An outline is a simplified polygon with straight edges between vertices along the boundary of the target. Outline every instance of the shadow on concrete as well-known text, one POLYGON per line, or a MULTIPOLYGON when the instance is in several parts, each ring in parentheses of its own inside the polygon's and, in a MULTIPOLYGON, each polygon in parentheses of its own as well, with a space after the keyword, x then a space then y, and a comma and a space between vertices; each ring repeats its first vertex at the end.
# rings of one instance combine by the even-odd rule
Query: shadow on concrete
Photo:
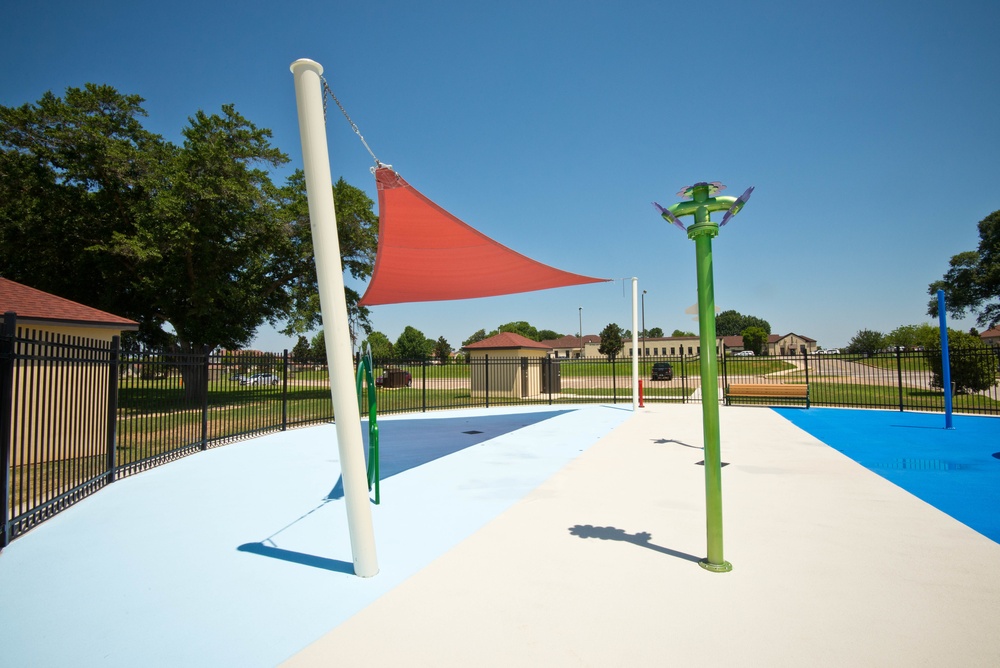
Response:
POLYGON ((634 544, 670 556, 698 563, 703 559, 696 556, 651 543, 651 534, 647 532, 638 532, 634 534, 625 533, 625 530, 613 527, 599 527, 591 525, 576 525, 568 529, 570 534, 582 538, 597 538, 603 540, 615 540, 634 544))
POLYGON ((335 559, 306 554, 267 545, 261 542, 241 544, 236 550, 245 552, 282 560, 289 562, 321 569, 353 575, 355 571, 353 563, 335 559))
POLYGON ((673 439, 667 439, 662 438, 658 439, 652 439, 653 444, 667 444, 672 443, 680 445, 689 448, 703 450, 703 446, 698 446, 689 444, 673 439))

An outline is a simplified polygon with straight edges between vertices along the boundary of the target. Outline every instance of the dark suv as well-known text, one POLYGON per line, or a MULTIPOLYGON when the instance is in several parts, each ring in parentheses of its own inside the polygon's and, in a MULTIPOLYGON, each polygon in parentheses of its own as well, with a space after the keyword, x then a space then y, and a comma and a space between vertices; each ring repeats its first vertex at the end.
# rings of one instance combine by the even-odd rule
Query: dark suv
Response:
POLYGON ((653 364, 651 375, 651 380, 673 380, 673 370, 671 365, 666 362, 658 362, 653 364))

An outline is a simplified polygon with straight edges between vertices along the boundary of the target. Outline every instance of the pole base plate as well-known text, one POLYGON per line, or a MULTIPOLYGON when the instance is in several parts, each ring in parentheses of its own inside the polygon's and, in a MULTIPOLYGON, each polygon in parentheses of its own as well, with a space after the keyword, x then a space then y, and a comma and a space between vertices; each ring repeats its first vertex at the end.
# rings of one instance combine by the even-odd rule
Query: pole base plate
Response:
POLYGON ((698 562, 702 568, 711 572, 728 572, 732 571, 733 567, 731 563, 727 561, 724 561, 720 564, 712 563, 707 560, 709 559, 704 559, 698 562))

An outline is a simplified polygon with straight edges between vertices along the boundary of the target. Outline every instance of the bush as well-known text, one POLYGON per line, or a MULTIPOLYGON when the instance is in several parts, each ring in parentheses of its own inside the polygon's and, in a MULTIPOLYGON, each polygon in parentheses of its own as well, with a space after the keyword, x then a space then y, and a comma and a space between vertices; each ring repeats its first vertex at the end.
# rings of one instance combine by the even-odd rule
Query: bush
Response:
MULTIPOLYGON (((977 337, 966 333, 948 329, 951 380, 957 394, 968 394, 989 389, 997 382, 998 359, 994 351, 977 337)), ((933 374, 931 382, 932 387, 943 388, 942 362, 940 339, 927 346, 925 350, 926 358, 933 374)))

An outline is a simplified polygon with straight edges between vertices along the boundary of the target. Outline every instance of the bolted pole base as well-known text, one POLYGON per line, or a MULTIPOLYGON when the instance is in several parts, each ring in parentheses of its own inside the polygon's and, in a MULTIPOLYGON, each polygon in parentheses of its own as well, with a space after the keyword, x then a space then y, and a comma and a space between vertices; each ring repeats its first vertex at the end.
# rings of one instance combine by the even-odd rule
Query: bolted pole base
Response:
POLYGON ((732 571, 733 567, 731 563, 727 561, 724 561, 720 564, 710 563, 707 558, 698 562, 701 567, 706 570, 712 572, 719 572, 719 573, 732 571))

